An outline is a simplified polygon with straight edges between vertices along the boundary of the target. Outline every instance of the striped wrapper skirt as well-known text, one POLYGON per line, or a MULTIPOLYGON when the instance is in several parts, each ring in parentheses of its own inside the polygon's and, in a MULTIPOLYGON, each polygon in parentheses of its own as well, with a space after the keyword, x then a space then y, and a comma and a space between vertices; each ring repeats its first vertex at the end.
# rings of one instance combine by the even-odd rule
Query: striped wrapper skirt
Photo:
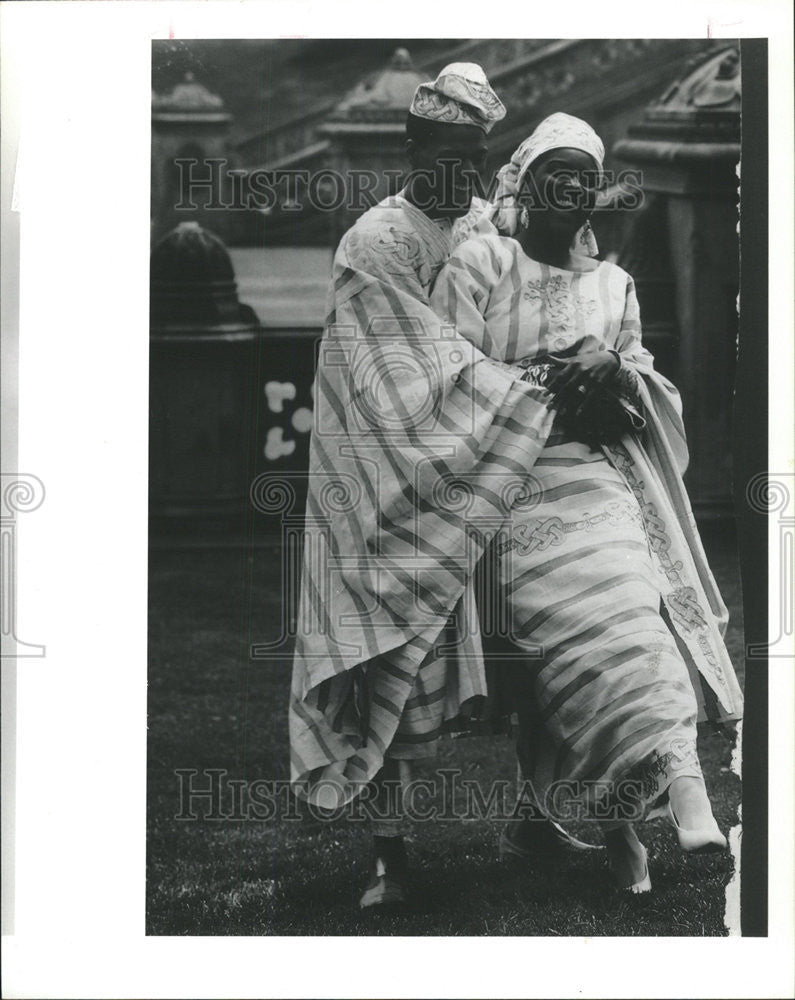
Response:
POLYGON ((528 655, 518 698, 520 767, 542 808, 559 820, 597 816, 607 822, 653 816, 654 806, 675 776, 700 774, 696 748, 697 703, 691 675, 663 615, 660 574, 636 498, 625 479, 605 453, 566 437, 556 425, 532 471, 536 482, 525 504, 514 508, 512 521, 498 548, 500 581, 511 640, 528 655))
MULTIPOLYGON (((523 779, 531 785, 534 802, 559 822, 590 817, 610 823, 655 816, 664 792, 677 775, 701 775, 696 749, 697 701, 692 678, 661 605, 661 574, 635 494, 608 454, 568 437, 555 426, 532 470, 534 486, 513 509, 510 524, 494 542, 492 580, 514 663, 494 684, 502 666, 490 671, 489 688, 501 688, 489 710, 498 718, 508 705, 518 717, 518 755, 523 779)), ((425 645, 427 655, 419 670, 412 673, 403 647, 372 660, 360 680, 361 697, 345 699, 340 728, 353 732, 364 723, 354 713, 354 700, 365 706, 367 739, 354 754, 325 767, 323 783, 362 786, 387 757, 407 762, 433 755, 447 720, 456 716, 458 705, 469 694, 466 673, 432 641, 414 640, 425 645)))

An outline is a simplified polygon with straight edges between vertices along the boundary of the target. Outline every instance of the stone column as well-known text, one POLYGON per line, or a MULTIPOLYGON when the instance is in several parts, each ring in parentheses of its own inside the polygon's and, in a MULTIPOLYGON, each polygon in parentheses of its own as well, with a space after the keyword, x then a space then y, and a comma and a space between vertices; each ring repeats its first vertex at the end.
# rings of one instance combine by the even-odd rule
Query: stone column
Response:
POLYGON ((740 72, 738 48, 731 46, 691 64, 688 73, 647 109, 642 121, 629 129, 627 138, 617 143, 614 152, 622 160, 642 168, 644 193, 663 200, 666 226, 659 231, 674 278, 678 332, 676 381, 682 395, 691 460, 686 480, 695 511, 702 516, 725 516, 732 512, 731 420, 738 326, 737 303, 739 272, 737 167, 740 149, 740 72))

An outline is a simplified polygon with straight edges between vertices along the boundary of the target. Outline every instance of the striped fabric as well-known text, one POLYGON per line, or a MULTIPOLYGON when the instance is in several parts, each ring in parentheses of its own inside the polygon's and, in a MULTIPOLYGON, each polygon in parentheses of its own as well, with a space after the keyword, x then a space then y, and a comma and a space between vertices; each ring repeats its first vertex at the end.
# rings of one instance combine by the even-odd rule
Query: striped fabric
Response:
POLYGON ((522 766, 540 796, 548 793, 556 781, 578 782, 576 794, 593 807, 594 783, 603 789, 628 776, 640 776, 647 806, 657 800, 675 775, 698 772, 695 744, 697 717, 739 718, 742 698, 722 637, 728 618, 705 559, 681 477, 688 461, 679 398, 673 386, 653 370, 652 358, 641 345, 639 309, 630 276, 610 263, 585 265, 579 274, 528 260, 515 241, 493 235, 463 243, 440 274, 431 297, 435 309, 478 347, 504 362, 604 348, 618 350, 625 373, 635 380, 648 424, 642 440, 629 433, 616 448, 594 450, 565 436, 555 424, 533 466, 533 489, 525 502, 514 507, 500 540, 500 579, 512 641, 542 654, 527 660, 530 682, 522 702, 522 766), (686 653, 687 663, 661 612, 661 601, 686 653), (700 672, 710 692, 690 680, 700 672))
MULTIPOLYGON (((645 761, 662 758, 676 747, 678 772, 695 761, 695 730, 698 708, 689 673, 660 614, 660 584, 638 505, 620 472, 602 454, 553 432, 535 465, 540 501, 527 513, 515 510, 500 565, 513 641, 541 646, 544 655, 532 663, 532 695, 521 714, 520 756, 523 772, 547 808, 555 809, 554 783, 564 781, 568 799, 577 797, 590 806, 595 790, 606 792, 645 761)), ((657 799, 668 783, 650 770, 647 780, 649 801, 657 799)))
POLYGON ((533 465, 554 419, 541 389, 520 381, 521 370, 491 359, 451 327, 441 323, 429 305, 429 284, 449 252, 449 238, 402 198, 394 198, 369 211, 344 237, 335 257, 328 320, 320 348, 315 386, 315 422, 311 439, 304 556, 290 707, 291 767, 296 794, 332 808, 356 795, 380 768, 386 752, 407 758, 432 749, 441 714, 448 721, 486 692, 484 665, 472 595, 472 573, 489 539, 507 519, 516 497, 526 491, 533 465))
MULTIPOLYGON (((706 563, 681 479, 687 460, 679 397, 641 345, 637 303, 629 275, 608 263, 582 275, 545 268, 521 257, 515 241, 490 235, 464 241, 442 270, 451 239, 400 197, 373 208, 347 233, 337 251, 316 380, 304 557, 290 708, 291 764, 295 793, 329 809, 351 799, 377 773, 386 755, 410 758, 431 751, 440 727, 487 692, 474 593, 473 570, 495 535, 522 531, 541 486, 552 516, 593 525, 563 533, 562 559, 550 578, 556 586, 581 572, 580 554, 598 530, 610 538, 611 558, 627 558, 627 569, 611 568, 600 554, 584 557, 595 576, 581 594, 572 583, 542 607, 531 579, 518 588, 517 619, 528 636, 548 628, 550 648, 562 647, 576 636, 561 599, 636 603, 638 611, 609 634, 607 655, 627 655, 632 629, 640 626, 646 662, 666 633, 654 604, 661 596, 694 670, 702 674, 722 717, 738 718, 742 697, 722 640, 727 615, 706 563), (647 424, 642 443, 629 434, 618 448, 584 457, 579 449, 557 451, 548 391, 520 380, 522 359, 589 348, 614 347, 627 371, 637 373, 647 424)), ((602 729, 576 736, 585 719, 555 738, 573 745, 560 769, 596 765, 589 748, 621 770, 647 748, 643 735, 626 752, 603 748, 602 729)), ((692 711, 684 690, 672 696, 670 717, 687 728, 692 711)), ((552 683, 548 734, 567 713, 552 683)), ((659 656, 681 680, 681 664, 667 638, 659 656)), ((576 719, 586 696, 568 687, 576 719)), ((622 685, 604 696, 620 712, 622 685)), ((533 559, 524 569, 541 572, 533 559)))

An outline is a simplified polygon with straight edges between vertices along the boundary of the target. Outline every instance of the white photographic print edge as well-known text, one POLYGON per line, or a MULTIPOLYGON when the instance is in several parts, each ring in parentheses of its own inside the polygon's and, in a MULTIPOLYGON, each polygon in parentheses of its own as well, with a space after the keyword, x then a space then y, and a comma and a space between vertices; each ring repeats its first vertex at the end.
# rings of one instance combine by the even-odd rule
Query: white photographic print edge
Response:
MULTIPOLYGON (((664 14, 632 4, 570 3, 564 17, 554 8, 505 9, 500 26, 483 24, 483 9, 471 4, 404 5, 394 13, 358 3, 100 3, 1 4, 4 132, 24 136, 25 166, 3 163, 3 211, 16 213, 20 229, 19 289, 18 451, 15 468, 44 484, 38 507, 16 526, 16 636, 47 654, 16 659, 10 695, 16 702, 14 799, 6 799, 8 762, 4 753, 4 808, 14 819, 13 913, 4 913, 5 995, 12 997, 513 996, 787 996, 792 989, 793 662, 790 654, 770 660, 769 930, 767 938, 421 938, 346 940, 318 938, 147 937, 145 933, 147 638, 148 305, 151 45, 153 39, 296 37, 310 26, 316 38, 392 37, 396 18, 418 37, 681 37, 768 38, 770 74, 770 470, 793 474, 792 419, 792 47, 789 3, 667 3, 664 14), (15 92, 21 94, 19 108, 4 105, 15 92)), ((770 519, 770 629, 780 620, 781 526, 770 519)), ((727 918, 736 929, 738 903, 730 886, 727 918)), ((3 660, 4 725, 9 669, 3 660)))

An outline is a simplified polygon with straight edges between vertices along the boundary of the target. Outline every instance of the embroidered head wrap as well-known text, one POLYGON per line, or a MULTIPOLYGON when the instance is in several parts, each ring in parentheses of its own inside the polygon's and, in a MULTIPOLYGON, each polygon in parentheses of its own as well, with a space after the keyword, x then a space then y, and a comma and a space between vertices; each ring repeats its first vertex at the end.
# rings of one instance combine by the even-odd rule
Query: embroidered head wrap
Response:
MULTIPOLYGON (((494 200, 493 220, 499 231, 513 236, 519 229, 520 206, 518 202, 518 194, 528 169, 542 154, 557 148, 576 148, 592 156, 601 176, 605 152, 603 142, 587 122, 565 113, 559 112, 546 117, 528 138, 523 141, 513 154, 509 162, 499 169, 497 176, 497 188, 494 200)), ((594 257, 598 254, 598 248, 590 223, 586 222, 576 234, 570 251, 594 257)))
POLYGON ((505 107, 492 89, 482 68, 474 63, 452 63, 442 69, 435 81, 422 82, 417 88, 410 107, 410 113, 420 118, 440 123, 474 125, 488 133, 495 123, 503 119, 506 113, 505 107))

